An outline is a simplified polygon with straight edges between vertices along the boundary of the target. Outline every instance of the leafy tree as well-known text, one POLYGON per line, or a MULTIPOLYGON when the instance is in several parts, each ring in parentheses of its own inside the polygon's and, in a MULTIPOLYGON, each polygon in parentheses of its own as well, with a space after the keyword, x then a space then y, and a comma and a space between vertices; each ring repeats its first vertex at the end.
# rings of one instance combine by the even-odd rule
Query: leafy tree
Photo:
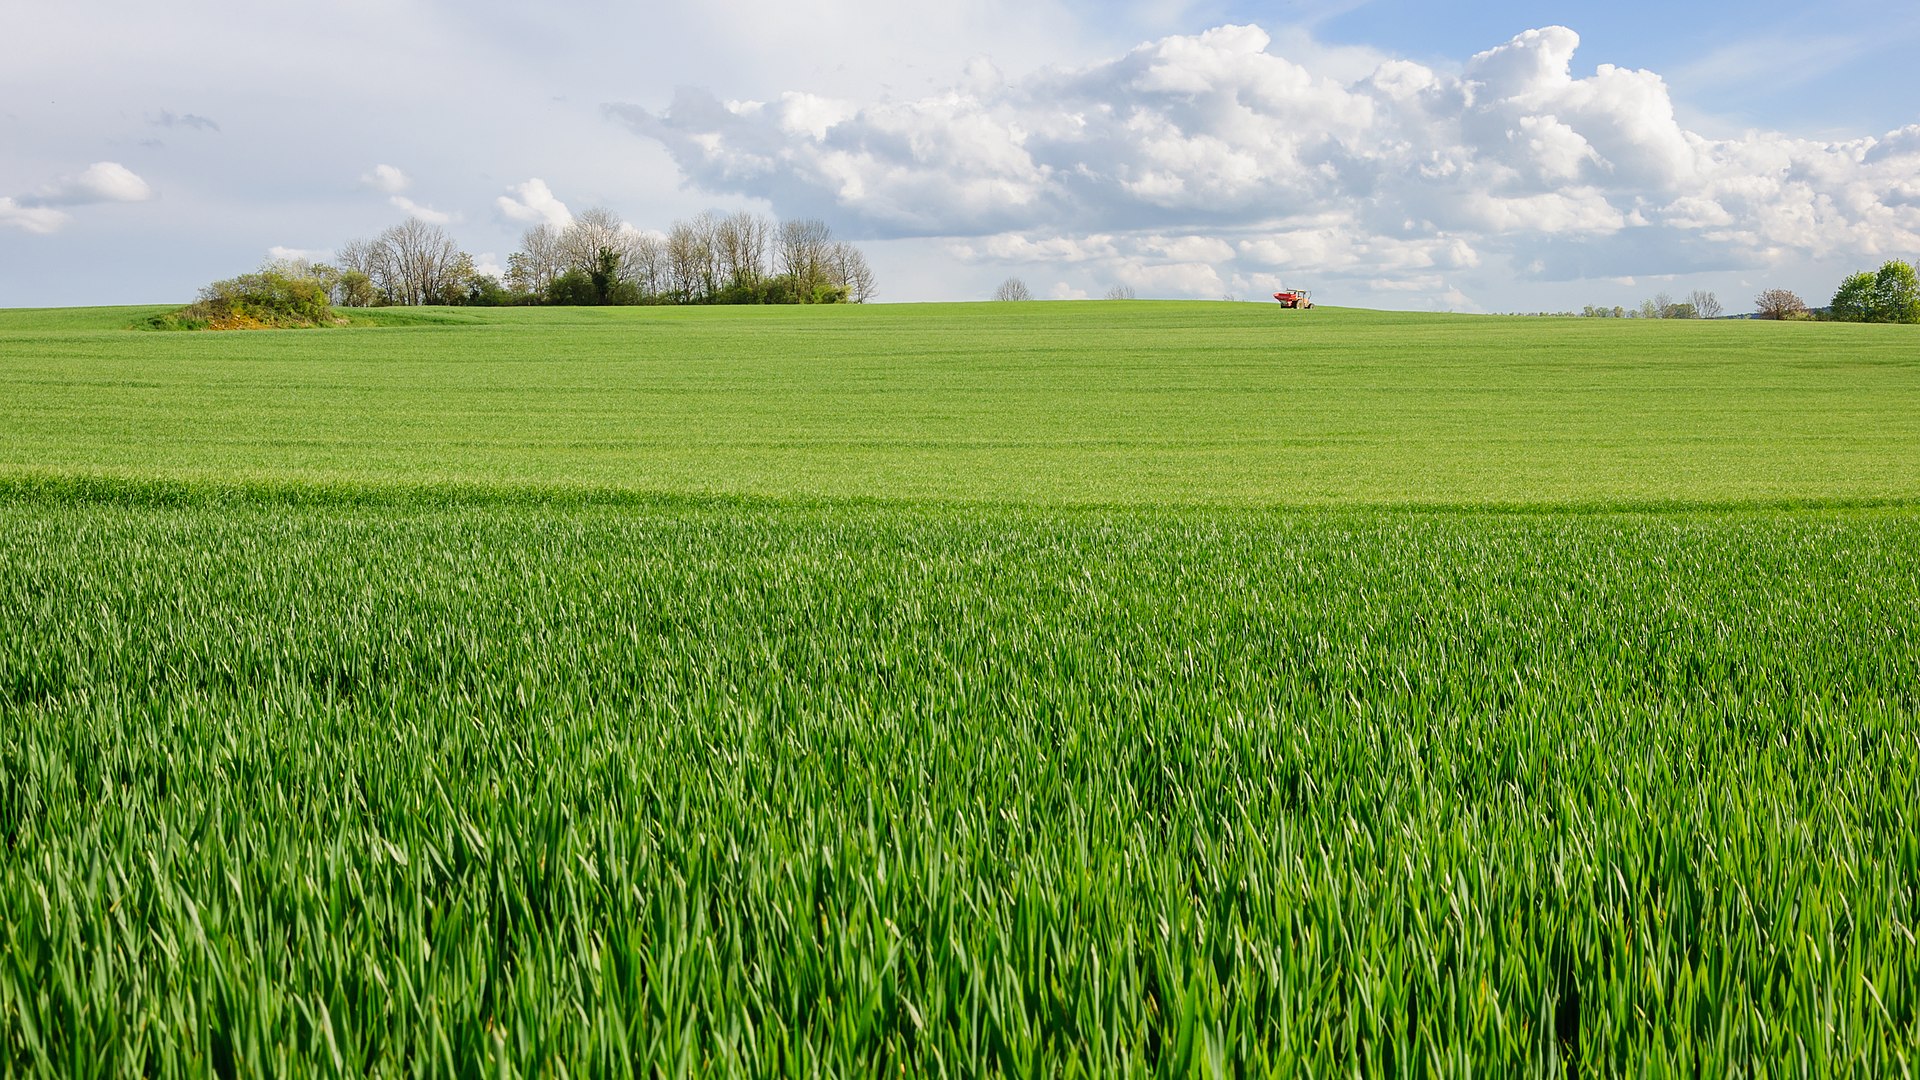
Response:
POLYGON ((1775 288, 1760 293, 1755 299, 1756 309, 1761 318, 1778 320, 1793 319, 1805 319, 1808 315, 1808 309, 1803 300, 1790 290, 1775 288))
POLYGON ((1029 288, 1023 280, 1017 277, 1009 277, 998 286, 993 296, 994 301, 1026 301, 1032 299, 1032 294, 1029 288))
POLYGON ((556 277, 549 283, 543 294, 543 303, 560 306, 596 306, 599 302, 599 294, 595 288, 591 275, 580 269, 569 269, 556 277))
POLYGON ((1883 265, 1873 278, 1869 319, 1874 322, 1901 323, 1920 323, 1920 277, 1913 266, 1903 261, 1891 260, 1883 265))
POLYGON ((1870 319, 1874 303, 1875 275, 1867 272, 1858 272, 1845 278, 1829 304, 1829 312, 1832 318, 1839 321, 1861 322, 1870 319))
POLYGON ((519 295, 507 288, 499 279, 487 274, 474 273, 469 281, 466 293, 458 302, 468 306, 494 307, 509 306, 519 302, 519 295))
POLYGON ((340 272, 334 284, 333 299, 336 304, 346 307, 364 308, 374 306, 378 300, 378 294, 368 274, 356 269, 347 269, 340 272))

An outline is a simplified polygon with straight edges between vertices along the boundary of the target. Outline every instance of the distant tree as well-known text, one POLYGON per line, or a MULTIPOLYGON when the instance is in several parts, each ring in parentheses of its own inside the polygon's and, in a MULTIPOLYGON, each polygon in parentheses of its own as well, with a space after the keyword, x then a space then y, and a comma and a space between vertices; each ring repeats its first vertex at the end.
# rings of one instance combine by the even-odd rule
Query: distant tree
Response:
POLYGON ((851 243, 840 241, 832 244, 828 251, 829 283, 844 290, 846 302, 865 303, 873 297, 875 286, 874 276, 861 251, 851 243))
POLYGON ((1715 293, 1702 290, 1695 290, 1690 294, 1689 302, 1696 312, 1696 317, 1704 319, 1713 319, 1718 318, 1722 315, 1724 310, 1715 293))
POLYGON ((1795 293, 1785 289, 1775 288, 1766 290, 1758 295, 1755 300, 1756 309, 1760 318, 1777 320, 1806 318, 1808 311, 1806 304, 1795 293))
POLYGON ((577 269, 568 269, 550 282, 542 295, 542 302, 557 306, 596 306, 600 301, 592 276, 588 271, 577 269))
POLYGON ((1023 280, 1017 277, 1009 277, 998 286, 993 295, 994 301, 1027 301, 1033 298, 1031 291, 1023 280))
POLYGON ((378 293, 368 275, 357 269, 345 269, 340 272, 334 284, 333 301, 340 306, 361 308, 374 306, 378 300, 378 293))
POLYGON ((568 267, 561 241, 562 233, 551 224, 542 224, 527 230, 521 237, 520 248, 509 257, 507 273, 507 285, 519 293, 541 295, 553 280, 568 267))
POLYGON ((409 305, 455 302, 467 290, 473 271, 471 258, 459 249, 440 227, 412 217, 369 241, 353 241, 342 247, 339 260, 343 278, 348 270, 365 274, 382 303, 409 305))
POLYGON ((1697 308, 1690 302, 1675 302, 1666 306, 1662 317, 1668 319, 1699 319, 1697 308))
POLYGON ((1641 304, 1638 310, 1638 317, 1645 319, 1653 319, 1660 318, 1662 314, 1661 306, 1656 299, 1645 299, 1641 304))
POLYGON ((768 273, 768 265, 775 225, 764 217, 743 211, 714 221, 711 230, 711 243, 717 262, 722 291, 735 302, 755 302, 768 273))
POLYGON ((669 230, 666 247, 671 292, 680 303, 705 303, 712 299, 719 285, 719 261, 714 248, 714 217, 710 214, 703 214, 694 219, 674 222, 669 230))
POLYGON ((603 249, 621 251, 627 227, 618 214, 605 207, 593 207, 575 216, 574 220, 560 234, 558 240, 560 263, 566 268, 591 273, 603 249))
POLYGON ((1870 319, 1873 310, 1876 279, 1874 274, 1865 271, 1849 275, 1844 279, 1829 304, 1829 316, 1837 321, 1864 322, 1870 319))
POLYGON ((1133 300, 1137 298, 1135 291, 1131 286, 1123 285, 1115 285, 1105 294, 1105 299, 1112 300, 1133 300))
POLYGON ((827 263, 832 240, 831 231, 825 223, 816 219, 801 219, 785 222, 781 227, 779 242, 779 259, 781 271, 790 279, 792 291, 801 303, 813 302, 822 285, 828 284, 827 263))
POLYGON ((1671 313, 1675 302, 1669 293, 1661 292, 1650 301, 1652 312, 1651 317, 1664 319, 1672 317, 1671 313))
POLYGON ((1912 265, 1898 260, 1889 260, 1874 274, 1870 315, 1870 321, 1893 323, 1920 323, 1920 276, 1912 265))
POLYGON ((499 279, 489 274, 475 273, 469 279, 466 293, 460 303, 467 306, 500 307, 524 302, 524 295, 511 290, 499 279))
POLYGON ((665 299, 670 287, 670 269, 666 241, 656 233, 642 233, 634 232, 627 237, 622 265, 622 277, 632 285, 637 300, 641 303, 659 303, 665 299))

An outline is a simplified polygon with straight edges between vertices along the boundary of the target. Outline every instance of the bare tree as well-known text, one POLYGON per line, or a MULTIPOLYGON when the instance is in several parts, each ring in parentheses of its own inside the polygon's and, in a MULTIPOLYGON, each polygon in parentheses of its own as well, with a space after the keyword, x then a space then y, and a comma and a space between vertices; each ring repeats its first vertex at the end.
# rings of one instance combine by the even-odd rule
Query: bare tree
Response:
POLYGON ((517 291, 536 294, 544 292, 552 281, 567 269, 561 243, 561 232, 550 224, 542 224, 528 230, 522 235, 520 249, 509 257, 507 280, 509 285, 517 291))
POLYGON ((1112 300, 1133 300, 1137 298, 1135 291, 1131 286, 1123 285, 1114 285, 1106 294, 1105 299, 1112 300))
POLYGON ((1698 318, 1707 319, 1719 318, 1723 313, 1723 307, 1714 292, 1702 290, 1695 290, 1690 294, 1689 302, 1693 307, 1698 318))
POLYGON ((775 227, 768 219, 743 211, 714 221, 711 232, 713 249, 717 260, 719 276, 726 287, 738 290, 756 290, 766 278, 771 241, 775 227))
POLYGON ((354 241, 342 247, 340 256, 341 270, 362 273, 388 304, 411 305, 447 302, 464 290, 472 276, 472 260, 437 226, 413 217, 386 230, 371 241, 354 241))
POLYGON ((811 302, 820 286, 828 283, 826 270, 832 232, 825 223, 816 219, 801 219, 786 222, 781 226, 779 259, 782 272, 788 275, 801 302, 811 302))
POLYGON ((828 251, 828 275, 830 283, 844 289, 848 302, 865 303, 873 296, 875 288, 874 276, 862 253, 851 242, 833 242, 828 251))
POLYGON ((717 285, 718 262, 713 243, 713 215, 704 214, 690 221, 673 222, 665 244, 670 290, 682 304, 700 302, 712 297, 717 285))
POLYGON ((671 277, 667 241, 657 234, 634 232, 627 237, 626 252, 621 269, 624 280, 630 281, 643 299, 652 300, 669 292, 671 288, 671 277))
POLYGON ((560 235, 559 244, 561 259, 565 269, 591 272, 599 263, 601 251, 607 250, 622 254, 627 227, 621 218, 611 210, 604 207, 594 207, 580 213, 560 235))
POLYGON ((1807 313, 1807 307, 1803 300, 1790 290, 1775 288, 1766 290, 1757 296, 1755 302, 1758 315, 1764 319, 1790 319, 1802 317, 1807 313))
POLYGON ((1017 277, 1009 277, 998 286, 993 296, 994 301, 1027 301, 1033 298, 1031 291, 1023 280, 1017 277))

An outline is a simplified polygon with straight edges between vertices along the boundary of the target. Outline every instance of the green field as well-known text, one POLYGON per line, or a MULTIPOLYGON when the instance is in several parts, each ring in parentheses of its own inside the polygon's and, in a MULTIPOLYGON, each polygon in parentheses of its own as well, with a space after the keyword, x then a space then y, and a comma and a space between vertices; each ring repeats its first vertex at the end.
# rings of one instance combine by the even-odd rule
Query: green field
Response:
POLYGON ((388 314, 414 323, 334 333, 127 334, 128 310, 87 313, 0 313, 0 470, 19 472, 388 486, 448 483, 803 498, 1078 503, 1296 505, 1725 503, 1755 500, 1910 500, 1920 493, 1920 350, 1910 329, 1875 325, 1439 317, 1217 303, 1094 302, 829 308, 517 309, 388 314))
POLYGON ((1200 304, 1102 302, 825 309, 386 311, 351 329, 215 335, 124 331, 137 310, 0 313, 0 1071, 43 1074, 1456 1075, 1911 1075, 1920 1044, 1920 339, 1901 326, 1473 318, 1200 304))

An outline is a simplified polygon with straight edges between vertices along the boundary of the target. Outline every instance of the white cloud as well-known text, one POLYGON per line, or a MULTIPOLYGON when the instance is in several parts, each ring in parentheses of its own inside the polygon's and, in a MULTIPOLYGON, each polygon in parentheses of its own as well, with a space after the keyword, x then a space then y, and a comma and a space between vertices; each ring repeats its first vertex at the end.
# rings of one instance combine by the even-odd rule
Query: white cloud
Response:
POLYGON ((32 233, 44 235, 54 233, 70 220, 70 215, 54 208, 21 205, 10 197, 0 197, 0 226, 16 227, 32 233))
POLYGON ((497 197, 495 202, 500 214, 510 221, 530 225, 547 224, 562 230, 572 223, 573 217, 567 206, 556 197, 544 180, 536 177, 509 189, 510 194, 497 197))
POLYGON ((8 226, 43 235, 55 233, 72 221, 72 215, 62 208, 113 202, 142 202, 153 197, 149 183, 117 162, 95 162, 81 172, 44 186, 31 196, 0 197, 0 226, 8 226))
POLYGON ((30 202, 42 205, 83 205, 107 202, 138 202, 150 199, 153 193, 147 182, 121 164, 114 162, 95 162, 77 175, 64 178, 44 188, 30 202))
POLYGON ((404 195, 395 195, 390 197, 389 202, 409 215, 430 224, 443 225, 452 223, 456 216, 419 203, 404 195))
POLYGON ((1409 282, 1456 307, 1459 275, 1493 260, 1540 280, 1678 273, 1920 249, 1920 128, 1832 143, 1762 132, 1715 140, 1683 127, 1660 75, 1603 64, 1583 78, 1571 66, 1580 37, 1563 26, 1532 30, 1470 58, 1454 73, 1403 60, 1301 47, 1291 60, 1260 27, 1226 26, 1197 35, 1160 38, 1106 61, 1009 80, 977 64, 956 73, 948 89, 909 101, 829 99, 791 91, 766 102, 729 102, 683 90, 665 111, 610 105, 610 114, 668 149, 689 181, 709 191, 766 199, 783 215, 825 217, 841 231, 867 237, 942 237, 963 262, 1071 265, 1142 289, 1211 296, 1260 274, 1285 271, 1348 276, 1358 284, 1409 282))
POLYGON ((322 263, 331 259, 333 252, 328 249, 304 249, 274 244, 267 252, 269 260, 276 262, 291 262, 322 263))
POLYGON ((389 195, 398 195, 410 186, 411 180, 400 168, 387 164, 377 164, 373 170, 361 177, 361 181, 389 195))
POLYGON ((473 256, 474 271, 479 274, 504 281, 505 271, 500 263, 496 254, 490 252, 473 256))

